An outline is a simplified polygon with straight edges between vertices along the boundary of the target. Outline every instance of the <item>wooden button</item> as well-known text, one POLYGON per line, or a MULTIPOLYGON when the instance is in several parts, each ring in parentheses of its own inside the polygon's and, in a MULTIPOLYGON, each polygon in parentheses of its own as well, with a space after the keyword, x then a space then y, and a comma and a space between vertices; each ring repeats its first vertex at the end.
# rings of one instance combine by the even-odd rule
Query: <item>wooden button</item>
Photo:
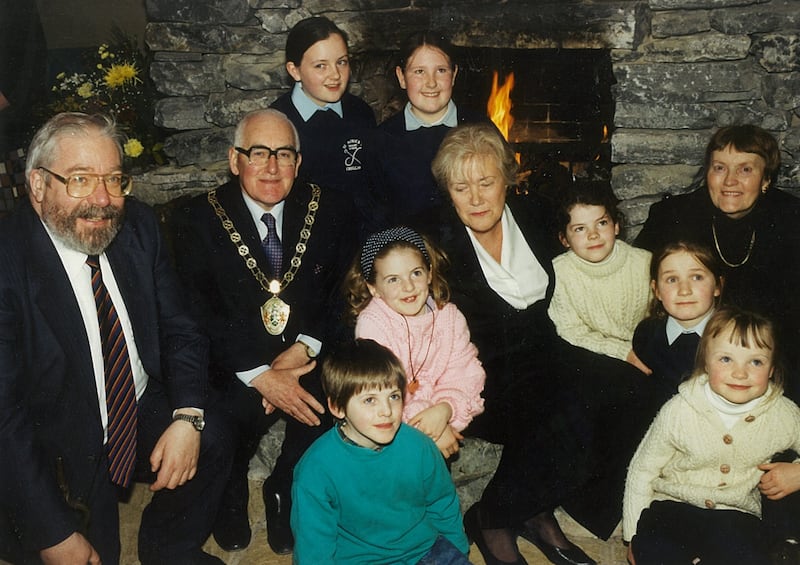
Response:
POLYGON ((724 474, 728 474, 730 471, 730 466, 726 464, 722 464, 720 467, 720 472, 724 474))
POLYGON ((713 500, 707 499, 704 503, 707 509, 714 509, 716 505, 715 504, 713 500))
POLYGON ((745 422, 750 423, 754 421, 755 421, 755 416, 752 415, 748 415, 744 420, 745 422))
POLYGON ((733 443, 733 437, 729 434, 725 434, 722 439, 725 444, 729 445, 733 443))

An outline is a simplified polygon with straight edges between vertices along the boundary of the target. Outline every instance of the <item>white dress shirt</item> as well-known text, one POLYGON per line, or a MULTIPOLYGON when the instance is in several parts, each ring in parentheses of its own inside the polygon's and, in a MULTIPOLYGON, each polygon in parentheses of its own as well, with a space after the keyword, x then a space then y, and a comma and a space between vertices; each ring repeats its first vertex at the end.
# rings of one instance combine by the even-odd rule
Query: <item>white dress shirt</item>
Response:
MULTIPOLYGON (((98 317, 91 280, 91 269, 86 263, 87 255, 68 247, 52 234, 45 224, 45 229, 50 237, 61 260, 71 285, 80 310, 89 343, 98 401, 104 433, 104 441, 107 441, 107 425, 108 421, 104 365, 98 317)), ((136 345, 134 333, 126 307, 119 290, 110 264, 104 253, 99 255, 99 259, 103 282, 108 291, 118 315, 127 346, 137 399, 141 398, 147 385, 148 377, 145 371, 136 345)))

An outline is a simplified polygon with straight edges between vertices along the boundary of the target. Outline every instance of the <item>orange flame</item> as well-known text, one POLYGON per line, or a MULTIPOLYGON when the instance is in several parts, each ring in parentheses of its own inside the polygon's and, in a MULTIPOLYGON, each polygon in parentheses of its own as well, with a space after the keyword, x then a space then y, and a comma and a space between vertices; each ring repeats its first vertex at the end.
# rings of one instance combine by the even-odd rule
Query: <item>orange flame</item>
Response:
POLYGON ((514 86, 514 73, 512 72, 507 75, 502 86, 498 86, 498 72, 494 71, 493 82, 490 96, 487 105, 487 113, 490 118, 507 140, 514 121, 511 111, 512 105, 510 97, 511 92, 514 86))

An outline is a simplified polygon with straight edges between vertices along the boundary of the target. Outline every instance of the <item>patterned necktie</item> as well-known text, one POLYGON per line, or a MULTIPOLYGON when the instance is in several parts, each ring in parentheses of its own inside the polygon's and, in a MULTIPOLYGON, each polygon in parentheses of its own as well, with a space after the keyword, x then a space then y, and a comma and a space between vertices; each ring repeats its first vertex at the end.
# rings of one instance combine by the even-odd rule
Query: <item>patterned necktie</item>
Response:
POLYGON ((262 243, 263 248, 271 270, 271 277, 278 278, 282 273, 282 246, 276 230, 275 218, 269 212, 262 215, 261 220, 266 224, 267 230, 267 234, 262 243))
POLYGON ((137 404, 134 383, 127 346, 118 315, 107 289, 103 282, 98 255, 89 255, 86 262, 91 269, 93 291, 97 309, 105 373, 106 397, 108 418, 107 431, 108 440, 106 445, 109 463, 109 472, 112 482, 126 488, 129 485, 136 457, 137 404))

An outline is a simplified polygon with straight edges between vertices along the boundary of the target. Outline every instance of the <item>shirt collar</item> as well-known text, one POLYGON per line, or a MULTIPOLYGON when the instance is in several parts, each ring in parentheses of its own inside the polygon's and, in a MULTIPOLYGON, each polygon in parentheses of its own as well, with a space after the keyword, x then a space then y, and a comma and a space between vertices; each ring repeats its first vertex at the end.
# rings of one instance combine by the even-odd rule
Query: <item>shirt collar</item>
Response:
POLYGON ((448 127, 456 127, 458 124, 457 107, 452 100, 450 100, 445 114, 437 121, 430 123, 422 121, 411 111, 411 102, 407 103, 404 110, 405 126, 407 131, 413 131, 423 127, 432 127, 440 125, 444 125, 448 127))
POLYGON ((304 91, 300 82, 296 82, 294 86, 291 95, 291 100, 304 122, 306 122, 318 111, 324 111, 331 110, 336 113, 339 117, 343 117, 343 112, 341 100, 335 103, 328 103, 321 107, 312 100, 308 96, 304 91))
POLYGON ((383 450, 385 446, 377 446, 374 448, 369 448, 360 445, 347 436, 343 428, 347 423, 343 421, 338 421, 336 424, 336 428, 340 437, 345 444, 357 447, 364 449, 369 449, 376 452, 379 452, 383 450))
POLYGON ((262 222, 261 218, 265 212, 270 214, 275 218, 276 228, 279 238, 282 236, 282 227, 283 213, 285 205, 285 200, 274 205, 268 212, 265 210, 242 189, 241 192, 246 206, 252 217, 259 234, 259 238, 263 240, 267 233, 266 225, 262 222))
POLYGON ((709 319, 713 312, 713 308, 703 319, 694 326, 690 328, 685 328, 678 323, 672 316, 669 316, 666 325, 666 332, 668 343, 671 346, 677 338, 683 333, 696 333, 701 338, 709 319))

